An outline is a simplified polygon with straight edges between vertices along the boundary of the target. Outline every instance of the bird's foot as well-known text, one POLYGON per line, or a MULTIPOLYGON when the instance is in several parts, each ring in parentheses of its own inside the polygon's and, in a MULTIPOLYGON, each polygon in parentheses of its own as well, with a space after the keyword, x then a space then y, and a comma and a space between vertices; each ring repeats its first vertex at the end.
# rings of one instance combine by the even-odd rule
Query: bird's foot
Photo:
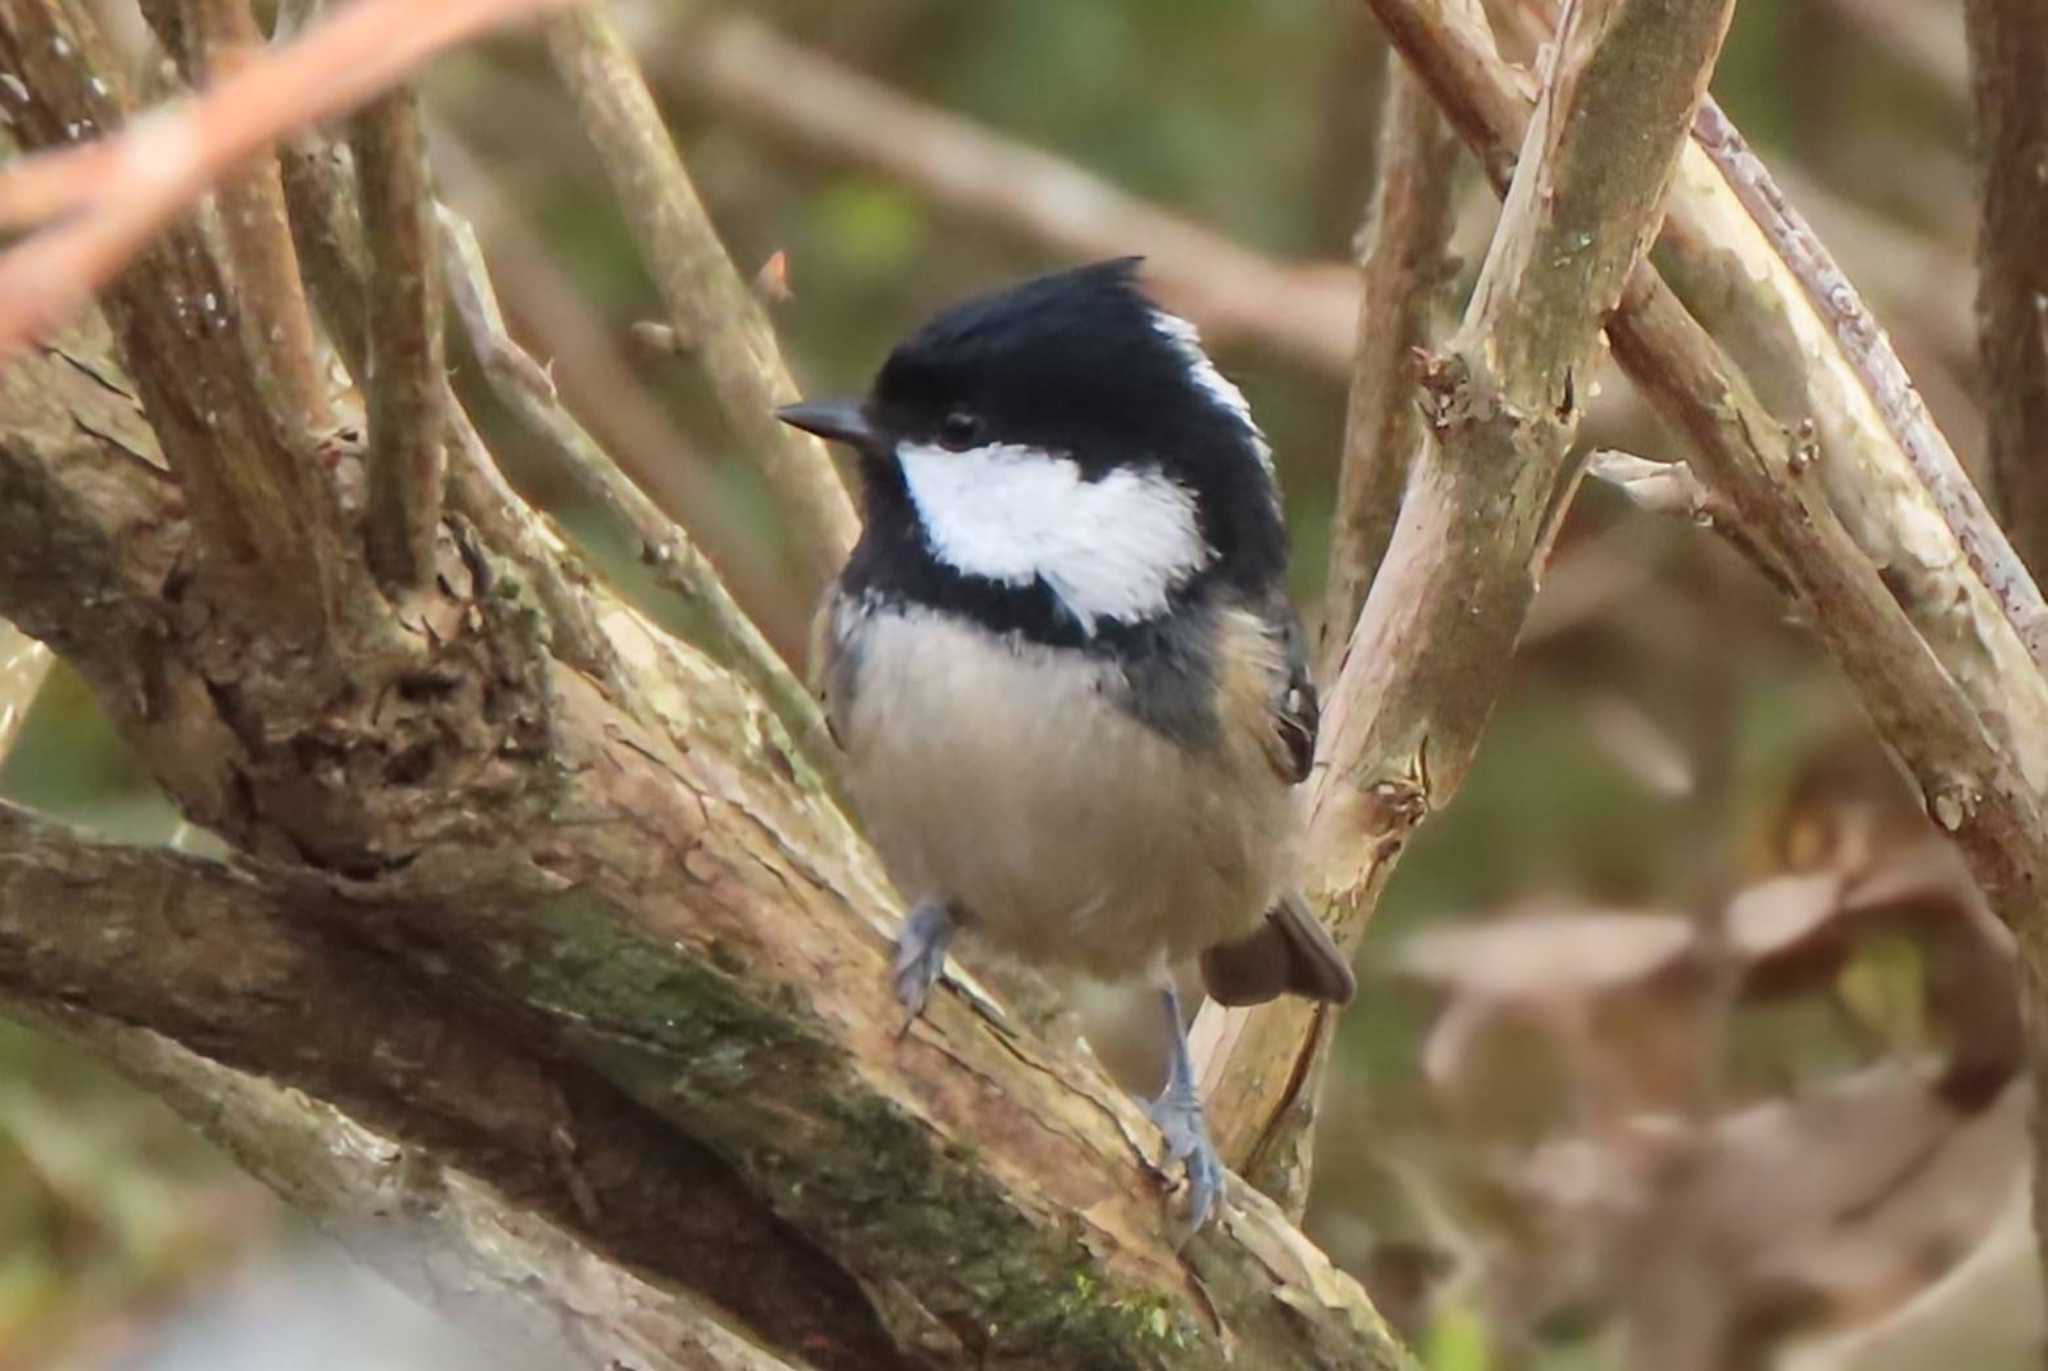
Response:
POLYGON ((1167 1162, 1184 1162, 1187 1177, 1192 1231, 1200 1231, 1213 1215, 1223 1192, 1225 1169, 1208 1128, 1205 1113, 1194 1083, 1174 1080, 1160 1097, 1147 1103, 1147 1113, 1162 1132, 1167 1144, 1167 1162))
POLYGON ((919 903, 906 918, 898 937, 891 975, 896 997, 907 1012, 906 1027, 922 1014, 932 989, 943 971, 947 948, 954 931, 954 922, 946 904, 926 899, 919 903))
POLYGON ((1182 1016, 1182 1008, 1177 990, 1169 984, 1161 993, 1172 1036, 1167 1082, 1160 1096, 1146 1104, 1148 1114, 1163 1133, 1168 1146, 1168 1162, 1185 1162, 1189 1188, 1191 1227, 1189 1236, 1203 1228, 1213 1215, 1222 1196, 1226 1172, 1207 1124, 1182 1016))

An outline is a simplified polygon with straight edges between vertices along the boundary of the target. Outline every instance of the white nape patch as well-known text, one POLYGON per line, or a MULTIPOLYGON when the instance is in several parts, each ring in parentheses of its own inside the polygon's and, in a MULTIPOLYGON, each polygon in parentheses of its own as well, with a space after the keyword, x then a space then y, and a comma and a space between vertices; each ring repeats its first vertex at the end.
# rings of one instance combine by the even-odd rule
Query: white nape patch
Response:
POLYGON ((960 572, 1022 587, 1041 577, 1088 634, 1102 618, 1134 623, 1165 611, 1170 592, 1214 558, 1199 528, 1194 494, 1156 469, 1119 467, 1091 482, 1068 457, 1021 445, 995 444, 960 452, 929 444, 903 444, 896 454, 931 547, 939 558, 960 572))
POLYGON ((1153 327, 1174 345, 1188 367, 1192 380, 1221 406, 1242 422, 1249 431, 1260 462, 1270 477, 1274 472, 1270 446, 1253 417, 1248 402, 1240 389, 1220 372, 1201 345, 1199 331, 1190 321, 1162 310, 1154 310, 1153 327))

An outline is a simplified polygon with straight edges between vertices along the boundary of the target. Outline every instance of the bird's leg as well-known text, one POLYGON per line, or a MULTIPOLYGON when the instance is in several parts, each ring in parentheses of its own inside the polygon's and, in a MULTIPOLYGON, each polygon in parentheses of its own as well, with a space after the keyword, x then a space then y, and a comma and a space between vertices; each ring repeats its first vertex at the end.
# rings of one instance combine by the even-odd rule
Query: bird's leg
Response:
POLYGON ((1169 1161, 1185 1161, 1190 1190, 1190 1209, 1195 1231, 1204 1226, 1213 1213, 1223 1190, 1225 1170, 1210 1134, 1200 1096, 1177 989, 1169 984, 1162 992, 1172 1034, 1172 1044, 1167 1081, 1162 1094, 1148 1105, 1148 1113, 1167 1140, 1169 1161))
POLYGON ((913 1021, 922 1014, 932 988, 942 973, 948 945, 956 928, 949 906, 942 901, 926 899, 919 902, 905 919, 897 940, 892 972, 892 980, 896 996, 913 1021))

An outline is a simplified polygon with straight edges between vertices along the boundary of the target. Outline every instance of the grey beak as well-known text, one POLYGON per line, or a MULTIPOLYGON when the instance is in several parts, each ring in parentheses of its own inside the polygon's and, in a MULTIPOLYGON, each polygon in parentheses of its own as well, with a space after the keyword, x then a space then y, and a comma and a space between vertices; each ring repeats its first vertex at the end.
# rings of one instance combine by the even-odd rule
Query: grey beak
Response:
POLYGON ((858 399, 846 398, 822 401, 807 401, 780 407, 775 414, 780 421, 830 441, 842 442, 864 450, 873 448, 879 440, 879 434, 867 416, 863 403, 858 399))

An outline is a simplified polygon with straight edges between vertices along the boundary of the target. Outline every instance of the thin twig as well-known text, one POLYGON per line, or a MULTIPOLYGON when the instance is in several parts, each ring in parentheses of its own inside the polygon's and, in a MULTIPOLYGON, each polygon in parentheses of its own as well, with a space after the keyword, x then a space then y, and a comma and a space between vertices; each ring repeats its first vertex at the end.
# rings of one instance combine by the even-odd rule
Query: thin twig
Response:
POLYGON ((673 322, 694 344, 729 423, 757 456, 789 530, 791 542, 806 572, 807 590, 817 592, 838 572, 858 533, 858 522, 847 492, 820 441, 776 421, 774 410, 797 394, 761 303, 738 274, 700 201, 630 51, 601 5, 584 5, 549 21, 544 28, 555 71, 575 101, 583 126, 624 209, 673 322))
MULTIPOLYGON (((229 171, 217 187, 218 218, 234 276, 246 351, 262 372, 265 392, 276 399, 280 427, 301 450, 310 448, 312 436, 328 426, 325 388, 319 380, 314 333, 289 226, 276 158, 260 152, 229 171)), ((264 40, 246 0, 180 0, 179 6, 149 5, 167 45, 174 48, 187 79, 195 86, 221 84, 261 52, 264 40)))
POLYGON ((350 126, 362 220, 369 249, 367 378, 367 487, 366 542, 371 567, 388 587, 409 588, 424 586, 432 573, 442 485, 442 409, 445 372, 440 261, 417 97, 402 87, 377 99, 356 115, 350 126))
MULTIPOLYGON (((1333 918, 1340 945, 1355 946, 1401 846, 1427 813, 1449 801, 1472 761, 1534 594, 1541 556, 1581 473, 1570 457, 1605 319, 1662 221, 1663 203, 1733 9, 1732 0, 1682 0, 1653 6, 1628 0, 1568 0, 1546 82, 1484 267, 1458 333, 1424 372, 1432 432, 1325 712, 1306 851, 1310 902, 1333 918)), ((1305 1181, 1297 1144, 1315 1087, 1323 1012, 1292 1002, 1250 1012, 1204 1008, 1205 1084, 1226 1158, 1242 1163, 1256 1184, 1295 1186, 1305 1181)))
POLYGON ((1350 374, 1357 303, 1355 275, 1338 263, 1288 263, 1260 254, 1197 222, 1141 199, 1066 160, 929 106, 784 37, 741 8, 725 7, 680 19, 650 51, 658 79, 704 101, 726 116, 809 153, 861 168, 906 186, 950 212, 1042 249, 1081 259, 1144 254, 1148 280, 1171 306, 1195 322, 1211 345, 1241 344, 1285 356, 1330 375, 1350 374))
POLYGON ((1798 279, 1816 312, 1830 324, 1837 346, 1857 370, 1898 445, 1912 465, 1978 575, 1998 600, 2038 667, 2048 671, 2048 604, 1929 413, 1880 325, 1863 304, 1861 296, 1721 108, 1709 96, 1695 117, 1695 136, 1798 279))
MULTIPOLYGON (((253 572, 251 599, 289 639, 310 636, 349 604, 353 564, 344 554, 338 508, 323 476, 295 441, 257 356, 262 343, 236 322, 241 309, 213 237, 189 220, 174 224, 143 250, 140 267, 107 284, 105 296, 150 421, 183 488, 205 565, 212 573, 239 578, 253 572)), ((0 5, 0 65, 25 75, 26 102, 13 111, 15 131, 29 146, 57 146, 80 129, 114 129, 127 121, 129 106, 121 65, 106 49, 95 27, 69 2, 33 6, 0 5)), ((0 260, 1 283, 51 237, 47 234, 0 260)), ((8 314, 16 299, 0 284, 0 317, 8 314)), ((49 281, 26 283, 30 292, 48 290, 49 281)), ((127 213, 118 197, 107 213, 127 213)))
POLYGON ((622 521, 659 584, 680 599, 680 617, 691 630, 683 635, 749 681, 773 710, 807 760, 829 784, 836 773, 837 752, 816 702, 736 603, 715 570, 685 534, 632 483, 566 409, 545 370, 508 335, 473 228, 445 206, 439 212, 451 299, 496 394, 546 447, 585 498, 622 521))
POLYGON ((1796 591, 1792 579, 1769 550, 1757 542, 1727 497, 1704 484, 1685 461, 1655 461, 1619 451, 1603 450, 1592 453, 1587 462, 1587 476, 1613 488, 1638 509, 1682 520, 1720 534, 1725 542, 1777 589, 1789 595, 1796 591))
MULTIPOLYGON (((437 180, 448 202, 474 226, 508 317, 559 389, 564 405, 583 420, 602 449, 717 568, 732 596, 793 667, 801 671, 814 604, 801 599, 777 556, 752 531, 739 494, 730 488, 709 458, 648 392, 617 331, 602 319, 456 133, 429 117, 428 130, 437 180)), ((458 394, 475 376, 457 371, 458 394)))
POLYGON ((1427 343, 1430 316, 1447 272, 1446 250, 1453 221, 1453 194, 1459 144, 1426 89, 1413 77, 1397 51, 1389 47, 1374 196, 1362 240, 1362 279, 1342 457, 1333 519, 1319 671, 1323 683, 1331 681, 1392 534, 1412 461, 1425 437, 1414 356, 1427 343))
MULTIPOLYGON (((67 218, 0 256, 0 360, 58 322, 130 260, 146 241, 231 167, 288 129, 347 111, 395 83, 434 54, 477 34, 555 7, 564 0, 447 0, 423 7, 414 0, 360 0, 315 24, 301 39, 251 61, 204 96, 138 120, 100 146, 22 159, 0 170, 0 227, 23 227, 69 213, 67 218)), ((9 10, 25 23, 34 7, 0 8, 0 26, 9 22, 9 10)))
MULTIPOLYGON (((1913 622, 2031 785, 2048 790, 2048 685, 2002 608, 1976 574, 1870 397, 1788 268, 1702 149, 1690 141, 1655 256, 1661 273, 1713 335, 1725 339, 1769 407, 1755 422, 1794 426, 1851 535, 1878 566, 1913 622)), ((1506 184, 1530 112, 1523 75, 1500 60, 1484 20, 1465 0, 1369 0, 1394 42, 1400 46, 1499 188, 1506 184)))

